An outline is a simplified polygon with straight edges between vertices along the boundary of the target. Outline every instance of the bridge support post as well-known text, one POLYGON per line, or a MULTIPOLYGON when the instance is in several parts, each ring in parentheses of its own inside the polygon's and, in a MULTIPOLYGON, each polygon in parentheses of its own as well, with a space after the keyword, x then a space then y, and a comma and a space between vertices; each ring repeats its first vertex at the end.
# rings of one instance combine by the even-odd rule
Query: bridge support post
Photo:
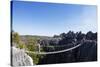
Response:
POLYGON ((41 48, 40 44, 38 44, 38 51, 40 54, 40 48, 41 48))

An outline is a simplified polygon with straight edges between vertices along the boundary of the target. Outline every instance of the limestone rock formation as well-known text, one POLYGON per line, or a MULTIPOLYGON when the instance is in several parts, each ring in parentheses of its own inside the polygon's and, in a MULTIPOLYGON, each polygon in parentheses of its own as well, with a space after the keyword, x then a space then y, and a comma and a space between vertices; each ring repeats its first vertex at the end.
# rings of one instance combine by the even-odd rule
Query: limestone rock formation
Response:
POLYGON ((33 62, 32 58, 24 52, 24 50, 17 48, 13 46, 12 49, 12 66, 30 66, 34 65, 33 62))

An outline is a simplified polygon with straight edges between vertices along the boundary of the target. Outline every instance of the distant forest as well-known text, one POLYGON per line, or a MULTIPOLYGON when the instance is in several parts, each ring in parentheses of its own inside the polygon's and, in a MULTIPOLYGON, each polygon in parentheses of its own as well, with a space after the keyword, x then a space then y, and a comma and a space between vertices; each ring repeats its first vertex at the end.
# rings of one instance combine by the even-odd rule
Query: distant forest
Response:
POLYGON ((43 52, 51 52, 58 51, 70 48, 75 46, 79 44, 81 44, 81 46, 75 49, 68 51, 60 53, 47 55, 44 55, 28 53, 27 54, 31 56, 33 60, 33 63, 37 65, 42 64, 48 64, 63 63, 79 62, 93 61, 97 61, 97 32, 93 33, 94 32, 90 31, 86 33, 84 33, 80 32, 82 31, 74 33, 73 31, 70 31, 66 33, 62 33, 58 35, 54 35, 53 37, 47 36, 42 36, 36 35, 38 36, 32 35, 21 35, 18 33, 13 31, 11 32, 12 36, 11 35, 12 42, 11 46, 14 46, 18 48, 23 49, 30 51, 39 51, 38 45, 39 43, 41 48, 40 51, 43 52))

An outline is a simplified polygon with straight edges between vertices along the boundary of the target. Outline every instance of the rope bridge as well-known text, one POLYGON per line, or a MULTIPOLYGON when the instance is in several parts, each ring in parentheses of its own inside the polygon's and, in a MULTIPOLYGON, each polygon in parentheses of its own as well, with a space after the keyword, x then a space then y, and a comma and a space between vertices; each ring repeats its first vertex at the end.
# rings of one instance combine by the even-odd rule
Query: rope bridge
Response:
POLYGON ((40 49, 40 45, 39 47, 39 51, 37 52, 29 51, 25 50, 25 52, 29 53, 40 54, 53 54, 60 53, 72 50, 76 48, 77 48, 83 44, 79 44, 75 46, 70 48, 58 51, 48 52, 41 52, 40 49))
MULTIPOLYGON (((79 47, 85 42, 95 42, 96 44, 96 41, 90 40, 85 40, 87 41, 83 40, 82 39, 81 43, 73 47, 66 49, 58 51, 48 52, 41 52, 40 50, 40 46, 41 48, 40 44, 38 44, 39 50, 38 52, 29 51, 25 50, 25 52, 29 53, 40 54, 55 54, 64 52, 69 51, 70 51, 79 47)), ((74 42, 74 44, 75 44, 75 43, 74 42)))

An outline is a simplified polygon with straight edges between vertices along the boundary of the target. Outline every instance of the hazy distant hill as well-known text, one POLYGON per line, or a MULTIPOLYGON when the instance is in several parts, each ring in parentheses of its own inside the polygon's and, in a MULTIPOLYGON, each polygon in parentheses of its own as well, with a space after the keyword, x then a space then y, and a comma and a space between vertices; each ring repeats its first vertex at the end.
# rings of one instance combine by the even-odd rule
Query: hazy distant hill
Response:
POLYGON ((32 35, 20 35, 20 38, 22 42, 27 43, 27 41, 30 37, 31 40, 31 38, 37 40, 52 40, 53 38, 54 37, 44 36, 32 35))
POLYGON ((54 37, 44 36, 32 35, 20 35, 21 40, 22 39, 25 39, 30 37, 30 38, 43 39, 52 39, 54 37))

